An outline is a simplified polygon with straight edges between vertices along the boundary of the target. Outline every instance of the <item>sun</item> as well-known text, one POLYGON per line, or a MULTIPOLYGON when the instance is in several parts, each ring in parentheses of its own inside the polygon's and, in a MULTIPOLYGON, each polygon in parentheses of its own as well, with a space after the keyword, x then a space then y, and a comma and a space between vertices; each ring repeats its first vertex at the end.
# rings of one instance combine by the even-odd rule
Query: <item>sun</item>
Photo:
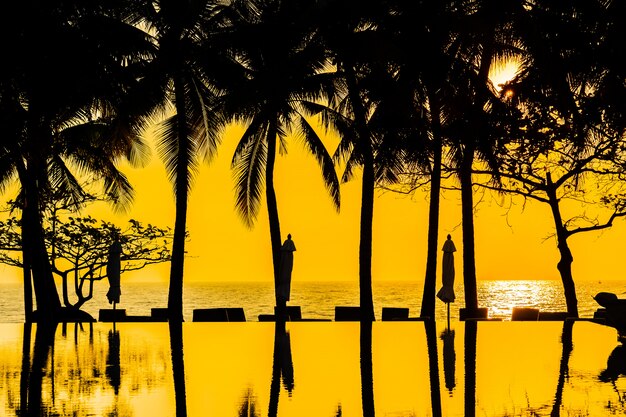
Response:
MULTIPOLYGON (((489 73, 489 77, 497 91, 500 92, 504 84, 509 81, 513 79, 517 72, 519 68, 519 62, 516 60, 509 60, 504 63, 499 65, 495 65, 489 73)), ((511 92, 507 91, 504 95, 509 99, 513 93, 511 90, 511 92)))

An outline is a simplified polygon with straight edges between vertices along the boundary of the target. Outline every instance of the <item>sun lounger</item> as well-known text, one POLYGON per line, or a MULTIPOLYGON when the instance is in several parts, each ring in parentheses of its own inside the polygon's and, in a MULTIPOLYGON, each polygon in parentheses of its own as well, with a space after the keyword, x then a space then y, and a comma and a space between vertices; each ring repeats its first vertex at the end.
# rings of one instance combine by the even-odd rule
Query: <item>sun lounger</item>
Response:
POLYGON ((335 321, 361 321, 361 310, 359 306, 335 306, 335 321))
POLYGON ((539 316, 539 309, 535 308, 525 307, 514 307, 512 310, 511 321, 537 321, 539 316))
POLYGON ((246 320, 243 308, 238 307, 236 308, 218 308, 196 309, 193 310, 192 322, 245 322, 246 320))
POLYGON ((407 320, 409 317, 409 308, 397 307, 382 307, 382 313, 381 317, 382 321, 390 321, 407 320))

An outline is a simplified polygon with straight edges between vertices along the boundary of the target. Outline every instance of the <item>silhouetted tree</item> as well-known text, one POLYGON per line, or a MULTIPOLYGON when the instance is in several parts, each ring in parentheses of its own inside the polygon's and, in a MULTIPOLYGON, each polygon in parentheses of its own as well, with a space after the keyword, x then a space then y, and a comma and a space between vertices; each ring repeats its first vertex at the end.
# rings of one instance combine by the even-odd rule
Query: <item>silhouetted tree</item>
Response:
POLYGON ((306 148, 316 159, 322 171, 323 180, 337 210, 340 204, 339 185, 332 160, 309 118, 311 114, 306 104, 332 100, 333 74, 327 70, 326 50, 307 21, 311 2, 295 2, 272 0, 265 0, 256 2, 248 2, 247 6, 239 9, 240 19, 229 36, 227 41, 240 67, 239 73, 233 72, 229 83, 225 83, 221 109, 235 122, 245 124, 246 128, 235 151, 232 161, 236 184, 236 208, 246 225, 251 227, 257 218, 264 184, 268 214, 275 286, 277 285, 280 260, 281 235, 278 208, 274 183, 274 171, 276 152, 287 153, 286 139, 290 134, 301 137, 306 148))
POLYGON ((337 70, 337 85, 342 99, 332 108, 317 108, 323 120, 337 131, 341 139, 334 156, 335 162, 345 164, 342 182, 353 179, 355 169, 361 169, 361 200, 359 254, 359 278, 361 318, 365 320, 375 320, 372 289, 372 240, 375 188, 377 184, 395 182, 402 163, 403 150, 400 145, 406 137, 410 120, 407 116, 406 105, 407 94, 399 88, 400 84, 394 75, 394 68, 389 65, 393 46, 390 37, 382 31, 377 30, 375 22, 390 13, 386 3, 330 1, 325 3, 321 11, 322 15, 332 13, 336 18, 332 21, 323 20, 319 24, 333 63, 337 70))
POLYGON ((142 143, 129 126, 129 117, 120 118, 116 110, 124 90, 134 79, 127 76, 132 71, 124 60, 124 46, 119 41, 119 28, 112 10, 100 5, 84 4, 78 0, 74 2, 36 4, 24 1, 7 12, 3 29, 11 33, 12 47, 7 49, 0 81, 1 111, 0 119, 13 121, 2 131, 0 180, 4 186, 17 177, 21 186, 20 199, 24 232, 25 288, 33 281, 38 310, 46 320, 55 320, 60 304, 45 246, 42 228, 42 199, 52 189, 64 189, 71 196, 79 200, 84 193, 74 175, 87 174, 102 180, 106 193, 119 209, 129 203, 132 194, 130 185, 114 165, 121 156, 137 163, 145 153, 142 143), (83 51, 73 54, 66 51, 83 51))
MULTIPOLYGON (((117 235, 123 248, 122 258, 122 273, 141 269, 148 265, 170 261, 169 243, 172 237, 170 230, 157 227, 153 225, 145 225, 135 220, 130 220, 128 227, 123 230, 109 222, 97 220, 89 216, 81 217, 61 217, 62 205, 48 209, 44 225, 44 239, 54 275, 61 278, 63 306, 74 309, 80 309, 84 303, 92 299, 94 283, 106 278, 106 267, 109 247, 117 235), (70 299, 70 286, 76 298, 73 303, 70 299)), ((0 263, 21 268, 25 267, 23 259, 16 254, 22 251, 23 240, 20 220, 13 217, 0 222, 0 263)))
POLYGON ((626 133, 623 115, 616 111, 613 101, 604 99, 606 85, 612 83, 616 68, 609 68, 604 64, 608 50, 603 47, 614 42, 612 26, 605 23, 611 19, 612 7, 595 2, 588 7, 579 4, 548 7, 538 4, 528 11, 529 30, 526 34, 527 52, 522 60, 519 75, 506 86, 503 95, 519 112, 518 121, 511 125, 510 142, 503 154, 503 163, 499 174, 506 181, 499 190, 548 204, 552 213, 560 259, 557 265, 563 283, 568 315, 578 317, 576 292, 572 271, 573 256, 567 240, 574 234, 609 228, 615 219, 626 215, 623 186, 625 159, 623 140, 626 133), (562 203, 567 200, 578 201, 583 205, 581 214, 576 214, 568 219, 564 218, 562 203), (607 210, 604 220, 588 216, 585 207, 602 204, 607 210))
POLYGON ((500 120, 507 115, 489 78, 490 73, 494 66, 504 63, 520 54, 516 49, 519 42, 514 31, 517 15, 523 8, 518 2, 501 2, 486 0, 460 10, 462 23, 458 28, 457 38, 460 45, 459 57, 460 69, 453 80, 455 93, 445 98, 450 109, 447 135, 451 148, 451 158, 460 183, 463 238, 463 273, 465 305, 469 312, 474 311, 478 308, 476 278, 474 220, 474 193, 472 177, 475 161, 491 167, 494 174, 491 178, 496 183, 500 180, 497 174, 499 163, 497 156, 504 147, 506 130, 500 127, 500 120))
MULTIPOLYGON (((138 100, 145 99, 148 103, 144 116, 149 118, 160 113, 169 113, 160 123, 157 132, 159 139, 158 151, 164 162, 174 189, 176 208, 168 300, 169 320, 183 321, 183 283, 188 196, 199 159, 210 161, 216 151, 220 136, 221 117, 213 109, 216 91, 212 82, 219 55, 211 42, 211 33, 218 30, 229 21, 224 16, 225 6, 218 2, 203 0, 184 2, 170 0, 129 2, 129 10, 134 27, 143 29, 146 42, 154 48, 145 60, 140 86, 131 92, 138 100)), ((137 50, 149 49, 148 45, 137 50)))
POLYGON ((442 176, 442 160, 444 149, 444 136, 443 129, 448 118, 445 99, 456 91, 453 78, 456 66, 455 62, 458 58, 458 47, 455 42, 454 24, 459 20, 454 15, 455 5, 448 2, 397 2, 397 9, 385 23, 386 30, 392 33, 393 44, 396 45, 394 60, 398 68, 398 76, 406 90, 404 94, 410 97, 409 107, 405 111, 413 112, 413 123, 412 140, 405 141, 405 164, 401 182, 413 189, 429 184, 429 204, 426 265, 420 316, 433 318, 435 313, 436 274, 437 269, 440 195, 442 176))

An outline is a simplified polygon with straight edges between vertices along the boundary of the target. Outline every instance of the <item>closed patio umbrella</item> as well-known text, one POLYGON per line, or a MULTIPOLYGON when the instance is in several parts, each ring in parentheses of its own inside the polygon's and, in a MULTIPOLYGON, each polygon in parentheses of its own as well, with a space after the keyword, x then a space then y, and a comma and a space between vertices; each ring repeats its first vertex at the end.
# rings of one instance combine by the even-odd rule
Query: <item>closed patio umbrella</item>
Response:
POLYGON ((454 256, 453 254, 456 250, 455 246, 449 234, 446 241, 443 246, 442 250, 444 253, 442 263, 442 288, 437 292, 437 297, 447 304, 455 301, 454 286, 455 271, 454 268, 454 256))
POLYGON ((109 248, 109 250, 106 268, 106 272, 110 287, 106 295, 110 304, 112 303, 115 310, 116 303, 120 302, 121 289, 120 288, 121 262, 121 257, 122 247, 117 236, 115 237, 113 242, 109 248))
POLYGON ((442 286, 437 295, 438 298, 447 304, 447 313, 448 329, 450 326, 450 303, 455 302, 454 283, 455 274, 454 265, 454 256, 453 254, 456 250, 455 246, 448 233, 447 239, 442 248, 443 253, 442 266, 442 286))
POLYGON ((294 242, 291 238, 291 234, 288 234, 288 237, 283 244, 281 248, 281 259, 279 269, 279 279, 276 291, 277 299, 281 305, 285 305, 290 299, 290 294, 291 278, 294 260, 293 253, 296 249, 294 242))

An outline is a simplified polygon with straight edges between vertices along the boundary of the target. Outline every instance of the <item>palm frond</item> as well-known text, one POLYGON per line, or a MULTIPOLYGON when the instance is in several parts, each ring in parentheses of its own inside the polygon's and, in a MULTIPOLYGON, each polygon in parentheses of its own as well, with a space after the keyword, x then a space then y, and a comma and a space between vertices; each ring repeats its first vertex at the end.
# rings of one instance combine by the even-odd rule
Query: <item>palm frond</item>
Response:
MULTIPOLYGON (((178 170, 182 160, 186 161, 186 174, 187 193, 191 188, 194 175, 197 171, 198 167, 197 160, 194 156, 194 150, 193 141, 188 137, 181 140, 179 133, 179 121, 180 115, 173 115, 162 122, 158 129, 159 139, 157 145, 157 151, 160 157, 164 162, 169 180, 175 185, 178 179, 178 170)), ((174 193, 176 193, 176 187, 174 187, 174 193)))
POLYGON ((341 182, 344 183, 348 182, 353 179, 355 169, 360 167, 361 163, 355 154, 351 153, 346 160, 345 163, 344 171, 341 177, 341 182))
POLYGON ((352 120, 351 120, 338 111, 329 107, 316 103, 306 101, 299 104, 310 115, 320 115, 322 126, 326 129, 332 129, 337 132, 341 139, 339 144, 333 155, 333 159, 336 163, 347 160, 354 149, 354 145, 356 142, 356 135, 352 120))
POLYGON ((62 195, 67 204, 78 208, 83 204, 88 193, 84 189, 68 167, 63 159, 58 155, 53 155, 48 162, 48 169, 47 167, 50 188, 58 195, 62 195))
POLYGON ((300 119, 300 129, 304 137, 304 145, 316 159, 321 169, 326 188, 330 195, 334 206, 339 212, 340 204, 340 190, 339 183, 332 159, 319 136, 310 124, 306 118, 301 116, 300 119))
POLYGON ((242 156, 245 151, 252 141, 253 142, 259 139, 260 136, 264 141, 264 135, 267 129, 263 121, 262 117, 254 117, 248 125, 241 138, 234 152, 233 157, 231 161, 231 167, 234 168, 236 161, 242 158, 242 156))
POLYGON ((3 152, 0 156, 0 194, 4 194, 12 182, 17 178, 17 174, 14 162, 13 157, 7 153, 3 152))
POLYGON ((191 103, 188 107, 190 114, 190 126, 194 136, 198 151, 207 162, 210 162, 217 152, 218 147, 221 141, 221 130, 224 123, 220 113, 214 110, 215 97, 200 81, 193 79, 190 86, 191 92, 189 95, 191 103))
POLYGON ((238 213, 244 222, 248 227, 252 227, 257 216, 260 207, 261 197, 265 179, 265 170, 267 155, 266 129, 262 125, 255 125, 257 129, 247 129, 238 147, 238 150, 233 158, 232 166, 236 185, 236 208, 238 213))

